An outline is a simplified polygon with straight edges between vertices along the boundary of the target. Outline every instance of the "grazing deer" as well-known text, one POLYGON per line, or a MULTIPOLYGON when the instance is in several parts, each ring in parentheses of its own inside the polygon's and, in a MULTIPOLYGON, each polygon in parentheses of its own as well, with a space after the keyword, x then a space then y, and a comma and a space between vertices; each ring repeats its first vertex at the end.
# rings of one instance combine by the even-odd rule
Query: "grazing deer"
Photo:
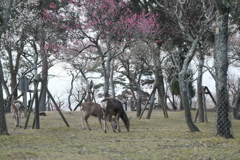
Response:
POLYGON ((11 112, 13 116, 13 118, 15 122, 15 127, 20 127, 21 129, 20 119, 21 121, 21 115, 23 108, 22 102, 19 100, 14 100, 11 105, 10 110, 11 108, 11 112))
MULTIPOLYGON (((114 114, 117 125, 117 129, 119 133, 121 131, 120 129, 119 122, 119 118, 121 118, 124 123, 125 127, 126 127, 127 131, 129 131, 130 125, 130 120, 128 118, 126 113, 123 108, 122 103, 118 100, 113 98, 107 97, 101 101, 101 106, 103 109, 103 117, 105 121, 104 122, 104 130, 106 134, 106 119, 108 116, 110 122, 112 122, 112 117, 114 114)), ((113 127, 113 131, 115 132, 115 130, 113 127)))
MULTIPOLYGON (((105 113, 101 110, 103 110, 99 104, 97 103, 92 102, 88 101, 89 102, 86 102, 82 104, 82 108, 81 110, 83 111, 82 120, 82 128, 85 129, 84 124, 84 120, 86 124, 87 125, 89 130, 91 130, 90 125, 89 127, 88 121, 87 121, 90 116, 94 116, 98 118, 102 131, 103 130, 102 126, 101 119, 103 119, 103 113, 105 113)), ((113 119, 111 122, 112 128, 116 129, 117 127, 115 120, 113 119)))

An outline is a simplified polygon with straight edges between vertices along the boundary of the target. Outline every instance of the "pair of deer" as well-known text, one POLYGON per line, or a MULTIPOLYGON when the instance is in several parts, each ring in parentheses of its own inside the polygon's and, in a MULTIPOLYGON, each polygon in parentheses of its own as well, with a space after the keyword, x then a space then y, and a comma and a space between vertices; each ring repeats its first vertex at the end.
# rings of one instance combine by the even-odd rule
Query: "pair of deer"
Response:
MULTIPOLYGON (((127 116, 127 115, 124 110, 121 102, 116 99, 110 98, 106 98, 101 101, 101 107, 99 104, 92 102, 86 102, 82 104, 82 109, 83 113, 82 120, 82 126, 84 129, 84 121, 85 121, 87 125, 89 130, 91 130, 91 129, 87 121, 90 115, 97 117, 100 123, 101 127, 103 130, 101 120, 102 118, 104 121, 104 130, 106 134, 106 128, 107 126, 106 121, 110 122, 114 132, 115 132, 116 128, 120 133, 119 118, 121 118, 127 130, 128 131, 129 131, 130 125, 130 121, 127 116), (116 116, 113 119, 112 116, 116 116)), ((15 122, 15 127, 21 127, 20 121, 21 119, 21 115, 23 108, 22 102, 18 100, 15 100, 11 105, 11 112, 13 116, 13 118, 15 122)))
POLYGON ((121 118, 124 123, 125 127, 126 127, 127 131, 129 131, 130 125, 130 121, 128 118, 126 113, 123 108, 122 104, 119 100, 112 98, 108 98, 110 97, 103 99, 100 104, 92 102, 86 102, 82 104, 82 109, 83 113, 82 118, 82 125, 83 129, 85 129, 84 125, 84 121, 85 121, 87 125, 89 130, 91 130, 91 129, 87 121, 88 119, 91 115, 97 117, 100 123, 101 129, 103 129, 102 125, 101 120, 104 120, 104 129, 105 133, 107 132, 106 130, 107 126, 106 121, 108 121, 110 122, 114 132, 115 132, 115 130, 121 131, 120 129, 119 122, 119 118, 121 118), (112 116, 115 116, 115 118, 112 118, 112 116))

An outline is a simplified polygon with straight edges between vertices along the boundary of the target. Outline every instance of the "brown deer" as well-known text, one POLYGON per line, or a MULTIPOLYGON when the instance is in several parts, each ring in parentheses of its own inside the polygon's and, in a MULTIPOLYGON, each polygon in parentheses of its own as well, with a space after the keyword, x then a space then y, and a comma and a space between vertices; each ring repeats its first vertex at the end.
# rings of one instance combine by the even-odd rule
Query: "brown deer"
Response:
MULTIPOLYGON (((90 125, 89 127, 88 121, 87 121, 90 116, 94 116, 98 118, 102 131, 103 130, 101 121, 103 118, 103 113, 105 113, 101 110, 103 110, 99 104, 97 103, 92 102, 88 101, 89 102, 86 102, 82 104, 82 108, 81 110, 83 111, 82 120, 82 128, 85 129, 84 124, 84 120, 89 130, 91 130, 90 125)), ((113 129, 116 129, 117 127, 115 120, 114 119, 111 121, 111 125, 113 129)))
MULTIPOLYGON (((111 122, 113 121, 112 116, 115 116, 115 119, 117 124, 117 128, 118 132, 122 131, 120 129, 119 122, 119 118, 121 118, 124 123, 124 124, 126 128, 128 132, 129 131, 130 125, 130 120, 128 118, 126 113, 123 108, 122 104, 119 100, 109 97, 107 97, 101 101, 101 106, 103 109, 103 117, 105 121, 104 122, 104 130, 106 134, 106 120, 108 120, 111 122), (108 119, 107 118, 108 116, 108 119)), ((113 127, 113 131, 115 132, 115 130, 113 127)))
POLYGON ((21 121, 21 115, 23 108, 22 102, 19 100, 14 100, 11 105, 10 108, 11 112, 13 116, 13 118, 15 122, 15 127, 20 127, 21 129, 20 119, 21 121))

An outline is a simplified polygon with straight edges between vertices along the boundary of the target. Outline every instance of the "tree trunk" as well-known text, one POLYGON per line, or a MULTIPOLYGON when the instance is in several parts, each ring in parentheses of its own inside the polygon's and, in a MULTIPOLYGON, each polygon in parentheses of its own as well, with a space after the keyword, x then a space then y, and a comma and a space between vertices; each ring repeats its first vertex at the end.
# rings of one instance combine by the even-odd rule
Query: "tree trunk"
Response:
MULTIPOLYGON (((13 89, 16 87, 17 83, 17 76, 18 70, 15 69, 13 59, 13 55, 12 48, 9 46, 5 46, 6 49, 8 54, 9 60, 9 67, 11 78, 10 77, 11 83, 10 81, 11 92, 12 98, 10 100, 11 102, 16 99, 16 98, 18 95, 18 94, 17 90, 13 89)), ((18 62, 16 61, 15 60, 17 66, 17 63, 19 63, 19 60, 18 62)))
POLYGON ((40 37, 40 49, 41 47, 40 53, 42 61, 42 78, 41 85, 43 86, 42 88, 43 90, 41 91, 42 93, 41 99, 38 101, 40 101, 39 106, 39 111, 45 111, 46 109, 46 94, 47 96, 46 92, 48 80, 48 68, 47 53, 44 48, 45 46, 45 32, 43 26, 44 28, 44 24, 41 24, 41 29, 40 27, 41 32, 40 37))
MULTIPOLYGON (((179 110, 183 110, 184 109, 182 99, 181 95, 180 94, 180 99, 179 110)), ((179 83, 180 83, 180 82, 179 81, 179 83)), ((180 84, 179 85, 180 87, 180 84)))
POLYGON ((233 106, 233 118, 239 120, 240 120, 240 116, 238 112, 240 104, 240 92, 238 92, 236 96, 234 98, 234 102, 232 108, 233 106))
POLYGON ((71 80, 69 93, 68 98, 68 107, 70 111, 72 111, 71 104, 71 98, 73 91, 73 86, 74 88, 73 84, 75 80, 79 73, 77 73, 76 77, 72 71, 70 71, 71 76, 71 80))
POLYGON ((161 106, 163 110, 164 116, 166 118, 168 118, 168 116, 166 103, 165 99, 166 100, 165 90, 163 77, 161 63, 160 64, 157 60, 158 58, 156 57, 160 57, 160 52, 154 52, 153 55, 154 62, 155 68, 154 67, 155 79, 155 85, 157 88, 159 100, 161 106))
MULTIPOLYGON (((2 61, 1 63, 2 56, 0 52, 0 135, 9 135, 7 128, 6 120, 5 116, 4 107, 3 92, 2 88, 3 84, 3 74, 2 61)), ((12 8, 13 0, 9 0, 8 4, 7 5, 6 9, 3 10, 1 15, 0 15, 2 19, 2 22, 0 26, 0 38, 5 31, 7 27, 8 22, 10 18, 10 14, 12 10, 10 10, 11 6, 12 8)), ((0 47, 1 49, 1 45, 0 47)))
POLYGON ((110 36, 108 32, 107 35, 107 46, 109 50, 108 49, 107 55, 107 59, 105 62, 103 54, 102 56, 102 64, 104 75, 104 97, 108 97, 111 95, 109 95, 110 79, 111 65, 112 55, 110 43, 110 36), (106 65, 105 63, 106 61, 106 65))
POLYGON ((157 88, 159 96, 157 97, 159 97, 159 101, 162 108, 164 117, 167 118, 168 118, 167 107, 166 103, 165 102, 165 93, 163 83, 162 85, 158 85, 157 88))
POLYGON ((33 44, 34 52, 34 61, 33 66, 34 82, 34 92, 36 92, 35 95, 36 96, 32 98, 35 98, 35 112, 34 125, 36 129, 40 129, 40 125, 39 112, 39 106, 38 91, 38 86, 39 78, 37 70, 38 69, 37 66, 39 55, 37 48, 35 41, 33 44))
POLYGON ((141 114, 141 110, 142 110, 141 106, 142 100, 142 91, 140 85, 137 85, 137 104, 136 109, 137 107, 136 116, 137 117, 139 117, 141 114))
POLYGON ((7 126, 5 116, 4 107, 3 94, 2 87, 3 77, 3 73, 1 59, 1 55, 0 57, 0 87, 1 85, 0 90, 0 135, 9 135, 7 128, 7 126))
POLYGON ((104 72, 104 97, 109 97, 110 95, 109 96, 109 91, 110 81, 109 83, 110 77, 110 60, 107 60, 107 64, 106 68, 104 64, 103 68, 104 72))
POLYGON ((228 18, 230 10, 230 6, 229 1, 226 0, 224 4, 223 5, 222 0, 216 0, 217 8, 218 10, 216 22, 215 46, 215 56, 214 54, 215 62, 216 84, 216 105, 217 111, 216 134, 222 137, 227 138, 233 138, 233 136, 231 132, 231 123, 229 119, 229 100, 227 82, 228 59, 228 18))
POLYGON ((178 109, 176 105, 175 98, 174 92, 173 94, 172 92, 172 97, 173 109, 176 110, 178 109))
POLYGON ((35 114, 34 121, 35 123, 34 122, 35 129, 40 129, 40 125, 39 110, 39 105, 38 90, 38 80, 36 79, 34 79, 34 87, 35 97, 32 98, 35 98, 35 114))
POLYGON ((115 86, 113 78, 114 72, 114 59, 111 64, 110 78, 111 89, 112 97, 115 98, 115 86))
POLYGON ((130 86, 131 98, 132 102, 133 100, 133 107, 136 107, 137 101, 137 99, 134 92, 133 86, 133 82, 130 77, 127 77, 129 81, 130 86))
MULTIPOLYGON (((156 92, 155 90, 151 97, 150 104, 149 109, 148 107, 148 112, 146 118, 146 119, 150 119, 153 108, 155 99, 155 92, 156 92)), ((154 87, 155 87, 155 86, 154 85, 154 87)))
POLYGON ((182 105, 185 111, 185 114, 186 122, 188 126, 190 131, 193 132, 199 131, 199 130, 195 124, 193 122, 191 114, 189 101, 188 96, 188 80, 185 79, 187 74, 188 67, 195 53, 196 48, 199 41, 199 36, 197 35, 192 43, 192 45, 189 51, 188 50, 188 55, 184 61, 182 68, 178 75, 179 76, 179 80, 180 92, 182 105))
POLYGON ((182 71, 179 74, 179 80, 181 96, 182 104, 185 112, 185 116, 186 122, 188 126, 190 131, 193 132, 199 131, 199 130, 195 125, 192 120, 191 111, 190 112, 190 107, 188 99, 188 84, 186 80, 185 81, 185 77, 186 73, 182 71))
POLYGON ((197 87, 197 95, 198 111, 198 122, 203 123, 205 121, 204 118, 203 100, 202 93, 203 95, 202 91, 203 93, 202 84, 202 78, 203 70, 204 60, 204 56, 200 50, 199 64, 198 67, 197 87))

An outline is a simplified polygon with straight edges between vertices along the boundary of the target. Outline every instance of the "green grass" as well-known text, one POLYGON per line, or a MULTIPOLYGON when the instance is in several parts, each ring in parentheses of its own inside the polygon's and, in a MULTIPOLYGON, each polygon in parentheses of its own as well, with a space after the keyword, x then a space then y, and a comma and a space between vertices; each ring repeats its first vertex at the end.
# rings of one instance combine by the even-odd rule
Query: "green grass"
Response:
MULTIPOLYGON (((199 159, 205 159, 218 160, 223 159, 236 160, 240 158, 240 121, 232 120, 234 139, 226 139, 215 136, 215 130, 214 126, 216 117, 214 112, 209 112, 208 117, 209 123, 196 123, 201 132, 191 133, 186 124, 183 111, 169 112, 169 118, 165 119, 162 112, 154 110, 151 119, 144 119, 146 111, 141 120, 135 117, 136 112, 127 112, 128 116, 132 116, 130 130, 130 132, 127 132, 121 121, 121 132, 114 133, 110 128, 106 134, 101 130, 98 120, 94 117, 90 117, 89 121, 92 131, 81 129, 81 111, 71 112, 62 112, 71 127, 67 127, 57 112, 46 112, 47 116, 40 118, 40 129, 31 129, 33 115, 31 115, 27 129, 19 128, 15 129, 13 120, 11 114, 6 114, 8 129, 10 136, 0 135, 0 144, 1 150, 0 155, 0 159, 8 160, 12 159, 53 160, 80 160, 88 159, 95 160, 157 160, 162 159, 167 160, 190 159, 194 160, 199 159)), ((23 127, 26 119, 22 117, 22 125, 23 127)), ((192 116, 195 117, 195 112, 192 112, 192 116)))

